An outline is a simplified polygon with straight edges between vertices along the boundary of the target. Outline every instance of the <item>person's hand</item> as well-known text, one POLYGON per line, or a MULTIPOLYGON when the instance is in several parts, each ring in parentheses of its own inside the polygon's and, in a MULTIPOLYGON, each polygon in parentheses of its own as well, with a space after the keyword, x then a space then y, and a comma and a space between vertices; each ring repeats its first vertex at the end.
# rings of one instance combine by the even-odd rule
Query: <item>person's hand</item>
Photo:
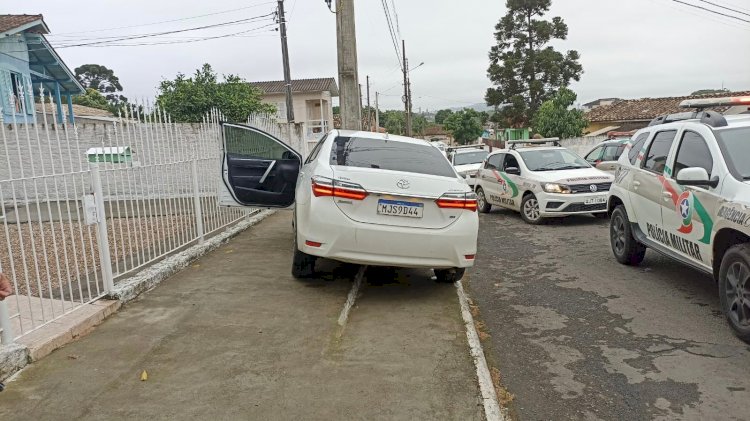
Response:
POLYGON ((1 301, 12 294, 12 289, 11 284, 7 277, 2 273, 0 273, 0 301, 1 301))

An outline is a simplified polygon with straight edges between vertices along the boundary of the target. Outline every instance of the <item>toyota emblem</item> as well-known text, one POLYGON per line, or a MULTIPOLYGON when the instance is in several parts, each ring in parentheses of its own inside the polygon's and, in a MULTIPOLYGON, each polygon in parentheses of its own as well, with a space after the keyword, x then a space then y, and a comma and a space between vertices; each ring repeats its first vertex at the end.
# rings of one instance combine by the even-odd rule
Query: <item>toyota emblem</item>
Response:
POLYGON ((408 189, 410 186, 409 180, 401 179, 396 183, 397 187, 398 187, 402 189, 408 189))
POLYGON ((595 184, 591 184, 593 185, 590 185, 590 191, 593 192, 597 192, 598 189, 596 185, 595 184))

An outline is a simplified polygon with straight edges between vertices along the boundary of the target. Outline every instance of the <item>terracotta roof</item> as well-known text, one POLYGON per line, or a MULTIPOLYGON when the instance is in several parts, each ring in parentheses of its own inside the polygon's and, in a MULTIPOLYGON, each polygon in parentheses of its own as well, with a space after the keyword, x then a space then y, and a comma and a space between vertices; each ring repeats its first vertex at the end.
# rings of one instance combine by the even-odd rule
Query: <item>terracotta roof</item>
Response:
MULTIPOLYGON (((658 116, 666 114, 689 111, 679 107, 680 102, 687 99, 706 98, 715 98, 735 96, 745 96, 750 95, 750 91, 741 91, 739 92, 726 92, 715 94, 692 96, 671 97, 657 98, 646 98, 630 100, 625 100, 609 105, 600 106, 586 113, 586 118, 591 122, 650 120, 658 116)), ((724 111, 729 107, 716 107, 715 110, 720 111, 724 111)))
MULTIPOLYGON (((106 110, 74 104, 73 105, 73 113, 75 117, 115 117, 112 113, 106 110)), ((45 108, 48 114, 52 114, 50 107, 55 105, 51 104, 45 104, 45 108)), ((37 113, 41 113, 42 109, 41 104, 37 103, 35 106, 37 113)), ((65 103, 63 106, 63 111, 67 114, 67 106, 65 103)))
POLYGON ((423 133, 425 136, 436 135, 444 135, 451 134, 446 130, 445 130, 444 126, 439 124, 434 124, 436 125, 431 125, 425 128, 423 133))
POLYGON ((43 20, 43 16, 41 14, 33 15, 0 15, 0 33, 6 32, 11 30, 33 22, 39 20, 43 20))
MULTIPOLYGON (((335 78, 315 78, 313 79, 302 79, 292 80, 292 92, 313 92, 330 91, 332 96, 338 96, 338 87, 335 78)), ((285 85, 283 80, 281 81, 272 81, 250 82, 251 85, 260 89, 265 93, 285 93, 285 85)))

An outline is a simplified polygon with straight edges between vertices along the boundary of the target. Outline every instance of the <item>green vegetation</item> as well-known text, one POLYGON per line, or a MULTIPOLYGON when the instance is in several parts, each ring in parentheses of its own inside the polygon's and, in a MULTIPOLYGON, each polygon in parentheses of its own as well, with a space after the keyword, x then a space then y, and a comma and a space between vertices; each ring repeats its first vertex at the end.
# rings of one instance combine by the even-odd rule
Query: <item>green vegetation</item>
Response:
POLYGON ((581 136, 588 123, 584 115, 583 111, 571 108, 578 96, 568 88, 560 88, 553 98, 543 103, 534 117, 533 122, 533 127, 535 131, 545 137, 558 137, 562 139, 581 136))

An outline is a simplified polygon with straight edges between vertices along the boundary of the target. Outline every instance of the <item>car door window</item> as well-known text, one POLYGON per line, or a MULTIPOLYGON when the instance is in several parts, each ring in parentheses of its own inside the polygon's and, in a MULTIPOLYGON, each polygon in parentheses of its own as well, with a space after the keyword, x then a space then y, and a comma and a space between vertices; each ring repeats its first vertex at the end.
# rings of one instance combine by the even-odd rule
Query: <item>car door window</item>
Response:
POLYGON ((686 131, 683 135, 681 140, 675 161, 674 168, 674 178, 683 168, 697 167, 704 168, 710 177, 713 169, 713 159, 705 139, 697 133, 690 131, 686 131))
POLYGON ((502 165, 503 159, 505 155, 505 154, 500 153, 502 154, 496 154, 489 157, 486 163, 485 168, 487 169, 498 170, 500 169, 502 165))
POLYGON ((622 145, 610 145, 605 147, 601 159, 603 161, 615 161, 618 159, 624 148, 624 144, 622 145))
POLYGON ((637 137, 634 142, 629 151, 628 157, 631 165, 635 165, 637 161, 639 154, 648 138, 649 133, 643 133, 637 137))
POLYGON ((589 163, 595 163, 601 159, 603 150, 604 149, 602 146, 598 146, 598 147, 591 151, 585 158, 589 163))
POLYGON ((236 202, 242 205, 269 207, 287 207, 293 204, 297 177, 300 170, 301 156, 282 141, 267 133, 249 126, 224 123, 222 127, 222 138, 224 150, 223 172, 224 182, 231 192, 236 202))
POLYGON ((667 158, 675 138, 676 133, 675 129, 666 131, 658 132, 655 136, 649 147, 643 164, 643 168, 652 172, 659 174, 663 174, 666 164, 667 158))
POLYGON ((516 158, 516 157, 511 154, 506 154, 504 160, 503 167, 503 171, 504 171, 508 168, 513 167, 521 169, 520 168, 520 167, 516 158))

